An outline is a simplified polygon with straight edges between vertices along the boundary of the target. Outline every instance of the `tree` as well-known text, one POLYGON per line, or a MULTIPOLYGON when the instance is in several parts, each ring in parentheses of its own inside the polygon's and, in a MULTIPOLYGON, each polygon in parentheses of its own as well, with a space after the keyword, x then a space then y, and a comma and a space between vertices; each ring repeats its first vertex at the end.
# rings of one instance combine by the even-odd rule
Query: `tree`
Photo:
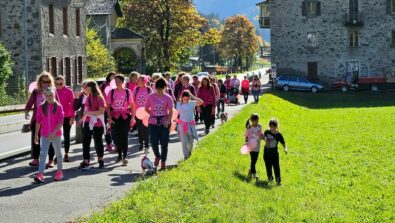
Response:
POLYGON ((158 69, 165 70, 169 70, 174 67, 179 62, 181 57, 185 57, 186 49, 191 47, 197 45, 200 37, 200 29, 206 20, 200 16, 193 4, 192 0, 123 0, 121 2, 124 13, 124 17, 121 23, 121 26, 131 29, 145 36, 146 56, 147 62, 155 65, 158 69))
POLYGON ((234 61, 235 66, 238 71, 243 71, 243 58, 245 58, 249 67, 254 56, 258 49, 258 40, 255 29, 254 25, 244 16, 233 16, 226 19, 224 27, 219 45, 219 50, 222 57, 235 60, 234 61))
POLYGON ((7 82, 12 75, 13 73, 12 68, 14 64, 13 60, 12 60, 10 52, 6 49, 2 43, 0 41, 0 103, 1 105, 5 104, 7 94, 6 91, 7 82))
POLYGON ((86 53, 87 73, 88 77, 102 77, 106 73, 115 70, 115 61, 114 59, 108 50, 101 42, 96 31, 88 28, 86 33, 86 38, 87 42, 86 47, 86 53))

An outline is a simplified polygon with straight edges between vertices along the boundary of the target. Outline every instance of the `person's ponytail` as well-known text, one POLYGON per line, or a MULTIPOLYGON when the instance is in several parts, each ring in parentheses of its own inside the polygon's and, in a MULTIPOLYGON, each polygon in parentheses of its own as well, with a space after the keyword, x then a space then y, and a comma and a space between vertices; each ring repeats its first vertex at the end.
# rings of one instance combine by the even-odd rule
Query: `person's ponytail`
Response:
POLYGON ((248 119, 245 126, 247 130, 248 129, 251 127, 250 120, 251 119, 248 119))

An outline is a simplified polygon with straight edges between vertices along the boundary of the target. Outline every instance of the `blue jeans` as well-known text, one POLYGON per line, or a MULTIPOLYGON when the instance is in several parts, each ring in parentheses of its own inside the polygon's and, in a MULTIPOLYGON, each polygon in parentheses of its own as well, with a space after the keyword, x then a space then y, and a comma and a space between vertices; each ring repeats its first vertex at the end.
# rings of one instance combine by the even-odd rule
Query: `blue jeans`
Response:
POLYGON ((260 90, 252 90, 252 92, 254 99, 254 100, 257 104, 259 101, 260 90))
POLYGON ((46 157, 47 157, 50 144, 52 143, 52 145, 54 148, 57 159, 57 168, 58 170, 62 170, 62 154, 61 150, 62 146, 61 137, 56 136, 51 140, 47 137, 41 137, 40 144, 41 142, 41 147, 39 165, 39 172, 42 173, 44 172, 45 168, 46 157))
POLYGON ((162 162, 166 162, 167 158, 168 148, 169 138, 170 130, 169 132, 169 127, 167 128, 161 125, 160 126, 156 125, 149 124, 149 132, 150 142, 154 153, 156 158, 160 158, 162 162), (159 143, 160 141, 161 149, 161 154, 159 151, 159 143))

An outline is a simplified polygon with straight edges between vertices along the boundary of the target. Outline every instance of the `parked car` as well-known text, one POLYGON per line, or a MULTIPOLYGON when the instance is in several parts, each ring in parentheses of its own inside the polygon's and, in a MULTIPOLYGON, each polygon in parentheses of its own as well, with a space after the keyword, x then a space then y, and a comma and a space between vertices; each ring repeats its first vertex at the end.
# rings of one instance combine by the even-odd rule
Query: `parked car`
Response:
POLYGON ((283 91, 296 90, 305 91, 309 91, 313 93, 316 93, 323 90, 323 86, 320 84, 312 82, 301 76, 280 76, 276 78, 276 88, 282 89, 283 91))
POLYGON ((201 80, 204 78, 202 77, 208 77, 209 75, 209 73, 207 72, 199 72, 197 75, 200 81, 201 80))
POLYGON ((342 92, 346 92, 351 89, 355 90, 359 88, 366 89, 371 89, 372 91, 376 91, 378 90, 380 85, 387 83, 386 77, 384 76, 374 76, 370 77, 359 77, 356 84, 352 84, 347 82, 346 80, 342 80, 336 81, 332 84, 332 88, 337 90, 341 90, 342 92))

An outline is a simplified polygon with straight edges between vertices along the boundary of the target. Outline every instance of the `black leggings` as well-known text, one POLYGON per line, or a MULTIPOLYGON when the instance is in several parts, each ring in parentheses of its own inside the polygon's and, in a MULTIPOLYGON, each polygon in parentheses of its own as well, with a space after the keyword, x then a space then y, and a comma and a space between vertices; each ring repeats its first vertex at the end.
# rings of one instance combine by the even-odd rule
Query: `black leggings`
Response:
POLYGON ((207 128, 208 130, 213 123, 212 120, 212 109, 213 105, 209 104, 209 105, 204 106, 206 107, 201 106, 201 115, 203 118, 206 130, 207 128))
POLYGON ((102 139, 104 132, 104 127, 94 127, 93 130, 90 130, 89 123, 85 121, 83 129, 83 156, 84 160, 90 160, 90 147, 91 141, 93 136, 95 147, 98 158, 103 158, 104 154, 104 152, 103 139, 102 139))
POLYGON ((265 148, 264 151, 264 159, 266 168, 267 176, 269 180, 273 180, 272 169, 273 167, 275 176, 277 182, 280 182, 281 180, 280 167, 279 160, 279 156, 278 149, 276 148, 265 148))
POLYGON ((148 148, 149 142, 149 134, 148 127, 144 126, 142 120, 136 118, 136 124, 138 132, 139 144, 140 148, 143 148, 143 143, 145 146, 145 148, 148 148))
MULTIPOLYGON (((70 130, 71 132, 70 118, 64 118, 63 123, 63 129, 64 145, 65 153, 69 153, 70 145, 70 130)), ((49 159, 49 160, 53 160, 54 156, 55 156, 55 152, 51 142, 48 153, 49 159)))
MULTIPOLYGON (((36 122, 35 121, 31 123, 31 152, 33 159, 39 159, 40 153, 40 141, 39 144, 35 144, 34 142, 35 130, 36 126, 36 122)), ((39 133, 39 141, 40 139, 40 131, 39 133)))
POLYGON ((251 174, 256 174, 256 166, 255 168, 258 159, 259 153, 260 152, 250 152, 251 162, 250 168, 251 174))
MULTIPOLYGON (((112 139, 111 134, 110 132, 106 132, 105 136, 105 140, 107 145, 111 145, 112 143, 112 139)), ((107 121, 108 117, 106 111, 104 114, 104 120, 105 118, 104 122, 105 120, 105 125, 107 125, 107 121)))
POLYGON ((116 148, 117 146, 118 155, 120 158, 123 154, 123 159, 126 159, 128 150, 128 135, 130 127, 131 116, 129 114, 125 120, 121 115, 118 119, 113 118, 114 123, 112 127, 112 134, 116 148))

